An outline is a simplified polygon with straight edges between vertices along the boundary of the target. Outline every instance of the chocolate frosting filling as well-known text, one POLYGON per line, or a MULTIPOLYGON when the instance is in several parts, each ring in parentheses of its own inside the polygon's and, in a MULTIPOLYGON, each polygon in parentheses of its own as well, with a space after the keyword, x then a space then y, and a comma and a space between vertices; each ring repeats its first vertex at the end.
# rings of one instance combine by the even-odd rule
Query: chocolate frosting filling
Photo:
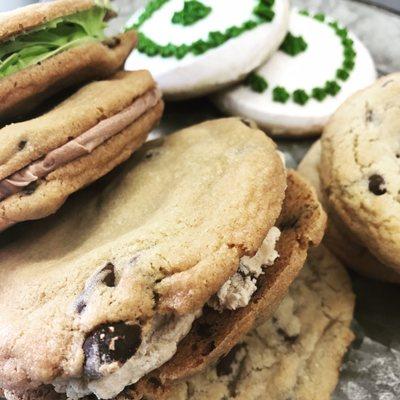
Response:
POLYGON ((89 154, 98 147, 114 136, 120 133, 158 103, 161 98, 161 93, 158 88, 154 88, 139 97, 128 107, 122 111, 102 121, 76 138, 57 148, 51 151, 43 158, 32 163, 26 167, 6 178, 0 181, 0 201, 23 190, 32 183, 46 176, 58 168, 82 156, 89 154))

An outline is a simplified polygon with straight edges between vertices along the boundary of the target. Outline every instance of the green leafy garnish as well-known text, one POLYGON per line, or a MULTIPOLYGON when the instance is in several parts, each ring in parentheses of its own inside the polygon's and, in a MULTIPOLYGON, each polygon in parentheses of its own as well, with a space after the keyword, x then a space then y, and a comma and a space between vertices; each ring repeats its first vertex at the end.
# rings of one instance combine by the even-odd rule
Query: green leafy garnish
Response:
POLYGON ((19 35, 5 42, 0 45, 0 78, 8 76, 32 65, 36 64, 64 51, 90 41, 97 40, 102 40, 105 38, 104 31, 106 24, 104 21, 107 11, 106 7, 95 6, 97 7, 68 16, 56 19, 45 24, 36 29, 24 34, 19 35))
POLYGON ((280 50, 291 56, 295 56, 303 52, 307 49, 308 45, 302 36, 295 36, 291 33, 289 32, 286 37, 280 48, 280 50))
POLYGON ((180 24, 186 26, 192 25, 202 19, 209 15, 212 10, 211 7, 206 6, 202 3, 196 0, 186 0, 183 8, 180 12, 175 12, 172 18, 172 22, 176 24, 180 24))

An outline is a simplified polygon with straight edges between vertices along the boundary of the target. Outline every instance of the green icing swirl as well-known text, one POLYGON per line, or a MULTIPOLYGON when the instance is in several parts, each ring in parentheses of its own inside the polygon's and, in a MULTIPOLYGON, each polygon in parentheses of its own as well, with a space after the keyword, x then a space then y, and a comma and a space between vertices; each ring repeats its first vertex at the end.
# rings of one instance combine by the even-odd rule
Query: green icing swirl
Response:
MULTIPOLYGON (((292 92, 281 86, 278 86, 272 89, 272 97, 274 102, 286 103, 290 98, 296 103, 303 106, 311 99, 322 102, 329 96, 335 97, 341 90, 341 82, 347 81, 354 69, 355 65, 356 53, 353 40, 349 36, 349 31, 345 28, 340 26, 338 22, 329 20, 324 14, 320 13, 312 15, 308 10, 301 10, 300 14, 314 19, 319 22, 327 24, 335 33, 340 39, 343 49, 343 60, 342 64, 336 71, 335 76, 327 80, 321 87, 315 87, 308 92, 299 88, 292 92)), ((297 37, 289 33, 281 46, 281 50, 290 55, 295 56, 307 48, 307 44, 301 36, 297 37)), ((257 84, 256 91, 251 83, 249 86, 257 93, 262 93, 266 91, 268 86, 260 92, 261 86, 257 84)), ((253 73, 252 81, 255 82, 266 79, 255 73, 253 73)))
MULTIPOLYGON (((253 18, 245 21, 240 26, 232 26, 223 31, 217 31, 209 32, 207 39, 201 39, 189 44, 176 45, 169 43, 166 45, 160 45, 151 39, 140 30, 144 23, 150 19, 156 11, 162 8, 169 0, 151 0, 148 4, 138 19, 136 23, 126 28, 127 30, 134 29, 138 31, 139 42, 137 47, 138 51, 150 57, 160 56, 164 58, 174 57, 178 59, 182 59, 189 54, 198 55, 203 54, 212 49, 220 46, 228 41, 241 35, 263 24, 272 22, 275 17, 275 13, 273 9, 276 0, 257 0, 256 5, 253 11, 253 18)), ((185 21, 195 21, 199 15, 187 10, 185 21)), ((173 16, 176 18, 182 18, 173 16)))
POLYGON ((206 6, 200 2, 196 0, 186 0, 184 4, 184 8, 179 12, 175 12, 172 18, 172 22, 175 24, 180 24, 186 26, 192 25, 209 15, 213 8, 206 6))

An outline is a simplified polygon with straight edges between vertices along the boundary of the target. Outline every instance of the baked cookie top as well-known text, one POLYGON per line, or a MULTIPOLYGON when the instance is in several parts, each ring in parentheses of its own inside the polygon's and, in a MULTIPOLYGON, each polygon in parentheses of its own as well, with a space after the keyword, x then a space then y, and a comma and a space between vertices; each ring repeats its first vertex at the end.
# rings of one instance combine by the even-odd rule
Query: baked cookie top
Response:
POLYGON ((248 76, 244 83, 221 93, 216 96, 216 103, 224 111, 252 119, 273 134, 306 135, 320 133, 328 119, 345 99, 356 91, 369 85, 376 79, 376 70, 370 54, 363 44, 350 32, 338 22, 321 13, 313 14, 305 10, 301 11, 293 9, 290 16, 289 31, 279 50, 263 65, 248 76))
POLYGON ((152 72, 167 97, 178 98, 194 97, 212 92, 230 83, 238 81, 265 61, 279 46, 287 31, 289 8, 288 0, 265 1, 259 0, 237 0, 234 8, 230 0, 213 1, 209 0, 191 0, 187 1, 177 0, 151 0, 145 8, 136 12, 128 22, 127 29, 133 28, 138 31, 139 39, 138 49, 131 54, 126 63, 126 69, 146 68, 152 72))
POLYGON ((354 234, 352 234, 328 205, 321 189, 321 183, 319 175, 319 169, 321 154, 321 144, 318 139, 312 146, 299 165, 298 172, 310 182, 314 187, 323 206, 329 215, 329 222, 326 234, 324 238, 325 245, 343 262, 348 266, 364 276, 386 282, 395 283, 400 284, 400 274, 396 273, 393 269, 385 266, 371 254, 369 250, 362 245, 357 239, 354 234))
MULTIPOLYGON (((286 298, 281 304, 272 319, 253 330, 235 347, 212 368, 167 390, 158 399, 189 400, 223 399, 250 400, 263 398, 267 392, 269 400, 276 400, 292 398, 298 400, 328 400, 338 381, 338 373, 342 358, 353 338, 350 326, 353 314, 355 300, 349 277, 340 262, 323 246, 311 252, 305 267, 299 277, 294 281, 286 298)), ((132 399, 128 397, 120 400, 132 399)))
POLYGON ((399 164, 400 150, 399 146, 400 116, 398 105, 400 90, 400 74, 393 74, 378 80, 375 84, 351 97, 334 115, 324 132, 321 144, 322 148, 320 172, 323 189, 330 205, 355 236, 384 264, 400 272, 400 208, 399 199, 400 187, 399 164))
POLYGON ((8 236, 2 236, 0 279, 1 293, 0 334, 0 381, 3 386, 22 390, 59 379, 81 377, 88 368, 83 347, 86 339, 96 340, 97 329, 107 326, 127 332, 132 340, 149 331, 153 316, 194 315, 237 269, 241 256, 254 255, 280 214, 286 186, 285 169, 272 141, 261 132, 248 127, 236 119, 224 119, 203 123, 167 137, 163 142, 151 143, 130 160, 114 177, 81 193, 71 200, 56 218, 29 227, 32 233, 14 241, 8 236))

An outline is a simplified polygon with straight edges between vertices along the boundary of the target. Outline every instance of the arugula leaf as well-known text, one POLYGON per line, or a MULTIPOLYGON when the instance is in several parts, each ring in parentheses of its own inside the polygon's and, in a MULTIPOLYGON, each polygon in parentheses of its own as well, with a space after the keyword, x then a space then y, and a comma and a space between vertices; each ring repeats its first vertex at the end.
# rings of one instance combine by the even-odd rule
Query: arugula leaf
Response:
POLYGON ((104 21, 108 8, 97 6, 94 8, 68 16, 56 19, 45 24, 36 29, 8 40, 0 45, 0 78, 8 76, 23 69, 36 64, 64 51, 90 41, 101 40, 105 39, 104 30, 107 26, 104 21))

